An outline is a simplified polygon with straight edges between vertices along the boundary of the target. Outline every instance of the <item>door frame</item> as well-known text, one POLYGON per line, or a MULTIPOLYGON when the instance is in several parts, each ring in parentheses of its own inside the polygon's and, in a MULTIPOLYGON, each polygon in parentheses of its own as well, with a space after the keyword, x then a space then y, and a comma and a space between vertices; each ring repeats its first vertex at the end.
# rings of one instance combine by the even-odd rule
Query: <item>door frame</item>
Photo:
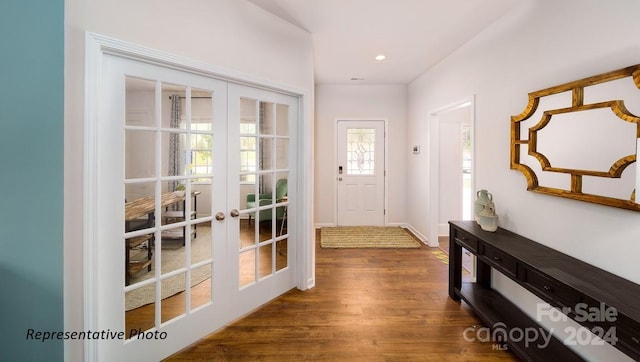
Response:
MULTIPOLYGON (((297 187, 299 198, 295 200, 298 219, 298 224, 295 235, 290 236, 299 242, 294 259, 298 269, 295 279, 296 287, 302 290, 314 287, 315 281, 315 233, 312 220, 313 200, 313 134, 311 90, 281 84, 265 79, 141 46, 91 32, 85 32, 85 100, 83 142, 84 159, 83 164, 83 262, 82 266, 83 282, 81 291, 65 288, 65 311, 71 306, 70 300, 78 298, 82 294, 83 325, 85 331, 98 329, 98 308, 99 298, 97 284, 98 277, 95 267, 99 260, 95 243, 99 220, 95 208, 100 180, 94 166, 98 160, 98 127, 100 103, 102 86, 103 58, 107 54, 176 69, 208 77, 291 95, 298 98, 298 118, 299 122, 297 134, 299 148, 297 161, 298 178, 297 187)), ((99 361, 98 341, 87 339, 84 343, 84 361, 99 361)), ((73 326, 72 317, 65 317, 65 325, 73 326)), ((70 276, 65 274, 65 283, 74 283, 70 276)), ((69 242, 65 242, 65 248, 76 248, 69 242)), ((71 348, 70 341, 66 341, 65 348, 71 348)), ((203 336, 195 336, 194 341, 203 336)))
POLYGON ((472 155, 471 164, 471 188, 475 191, 475 157, 476 153, 475 130, 475 95, 469 96, 429 112, 428 119, 427 129, 429 149, 428 164, 429 181, 428 196, 428 223, 429 227, 428 231, 427 244, 432 247, 438 247, 439 215, 439 153, 440 149, 439 130, 440 116, 446 113, 463 107, 470 106, 471 122, 471 135, 473 142, 471 151, 472 155))
POLYGON ((384 203, 383 207, 385 211, 383 217, 383 226, 387 226, 387 216, 386 211, 388 203, 387 182, 388 148, 388 143, 389 141, 387 136, 388 124, 388 118, 372 117, 351 118, 347 117, 339 117, 334 119, 334 143, 333 147, 334 153, 334 191, 333 200, 335 200, 334 207, 334 216, 333 225, 338 226, 338 189, 339 185, 337 169, 339 163, 338 146, 338 140, 339 136, 338 129, 338 123, 341 121, 383 122, 384 132, 384 170, 383 185, 384 203))

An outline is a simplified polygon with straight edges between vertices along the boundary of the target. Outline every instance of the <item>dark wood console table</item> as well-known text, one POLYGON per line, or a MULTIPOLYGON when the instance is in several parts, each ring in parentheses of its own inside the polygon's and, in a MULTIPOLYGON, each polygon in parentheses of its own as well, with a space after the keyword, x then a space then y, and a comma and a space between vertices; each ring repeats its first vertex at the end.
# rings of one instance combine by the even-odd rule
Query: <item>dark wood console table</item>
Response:
MULTIPOLYGON (((491 288, 491 275, 492 269, 503 274, 551 305, 560 309, 568 316, 627 355, 635 360, 640 360, 640 285, 634 283, 502 228, 494 232, 485 232, 475 221, 450 221, 450 243, 449 296, 455 300, 464 300, 479 317, 491 328, 501 323, 500 328, 513 329, 541 328, 538 323, 506 298, 491 288), (477 256, 476 283, 462 282, 462 247, 477 256)), ((511 351, 524 360, 541 361, 551 360, 562 361, 584 360, 560 340, 554 337, 546 348, 538 348, 536 342, 525 345, 525 341, 505 341, 511 351)), ((589 335, 586 342, 596 342, 589 335)), ((580 338, 572 340, 578 344, 581 342, 580 338)))

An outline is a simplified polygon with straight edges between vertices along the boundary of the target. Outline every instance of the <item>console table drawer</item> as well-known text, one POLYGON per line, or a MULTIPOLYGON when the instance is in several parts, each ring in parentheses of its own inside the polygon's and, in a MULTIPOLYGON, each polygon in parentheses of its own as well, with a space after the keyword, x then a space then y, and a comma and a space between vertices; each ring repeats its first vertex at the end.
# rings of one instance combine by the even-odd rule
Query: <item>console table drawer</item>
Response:
POLYGON ((455 240, 459 243, 465 248, 475 253, 477 252, 478 248, 478 239, 470 234, 458 229, 454 229, 454 234, 455 240))
POLYGON ((580 294, 553 280, 534 270, 528 268, 524 268, 524 281, 525 285, 541 294, 542 294, 543 299, 547 300, 554 304, 553 302, 569 307, 573 309, 581 300, 580 294))
POLYGON ((481 246, 481 253, 491 265, 501 272, 509 275, 515 278, 517 270, 517 260, 510 255, 504 252, 489 245, 483 243, 481 246))

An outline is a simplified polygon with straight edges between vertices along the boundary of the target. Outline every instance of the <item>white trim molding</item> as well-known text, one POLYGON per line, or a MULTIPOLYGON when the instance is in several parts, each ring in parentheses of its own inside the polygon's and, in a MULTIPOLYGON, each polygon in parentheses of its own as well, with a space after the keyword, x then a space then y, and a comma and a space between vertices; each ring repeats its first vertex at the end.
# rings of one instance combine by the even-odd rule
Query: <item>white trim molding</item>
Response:
POLYGON ((411 225, 407 223, 391 223, 386 226, 392 226, 405 228, 406 229, 416 236, 421 242, 428 246, 433 246, 428 243, 428 242, 427 238, 415 228, 411 225))
MULTIPOLYGON (((472 132, 471 136, 474 140, 472 150, 472 163, 475 165, 475 95, 471 95, 455 102, 429 112, 428 115, 427 133, 429 137, 428 141, 429 147, 428 171, 429 175, 429 190, 428 195, 429 203, 427 221, 428 219, 428 245, 434 247, 439 246, 438 238, 439 230, 439 156, 439 119, 441 114, 455 110, 467 106, 471 106, 471 116, 472 132)), ((471 189, 475 190, 475 177, 472 177, 471 189)), ((475 166, 472 164, 472 173, 475 173, 475 166)))

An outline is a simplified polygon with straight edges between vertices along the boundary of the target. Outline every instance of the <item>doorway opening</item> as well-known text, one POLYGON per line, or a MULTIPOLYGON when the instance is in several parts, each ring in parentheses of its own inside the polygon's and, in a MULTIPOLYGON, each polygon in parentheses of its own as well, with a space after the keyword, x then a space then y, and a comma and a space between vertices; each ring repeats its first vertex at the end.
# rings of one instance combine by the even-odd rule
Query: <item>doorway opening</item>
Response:
POLYGON ((474 98, 471 96, 436 110, 430 113, 428 126, 429 132, 430 155, 429 160, 430 179, 429 198, 430 202, 429 211, 429 246, 439 246, 439 237, 448 237, 448 220, 472 220, 472 208, 474 184, 474 98))

